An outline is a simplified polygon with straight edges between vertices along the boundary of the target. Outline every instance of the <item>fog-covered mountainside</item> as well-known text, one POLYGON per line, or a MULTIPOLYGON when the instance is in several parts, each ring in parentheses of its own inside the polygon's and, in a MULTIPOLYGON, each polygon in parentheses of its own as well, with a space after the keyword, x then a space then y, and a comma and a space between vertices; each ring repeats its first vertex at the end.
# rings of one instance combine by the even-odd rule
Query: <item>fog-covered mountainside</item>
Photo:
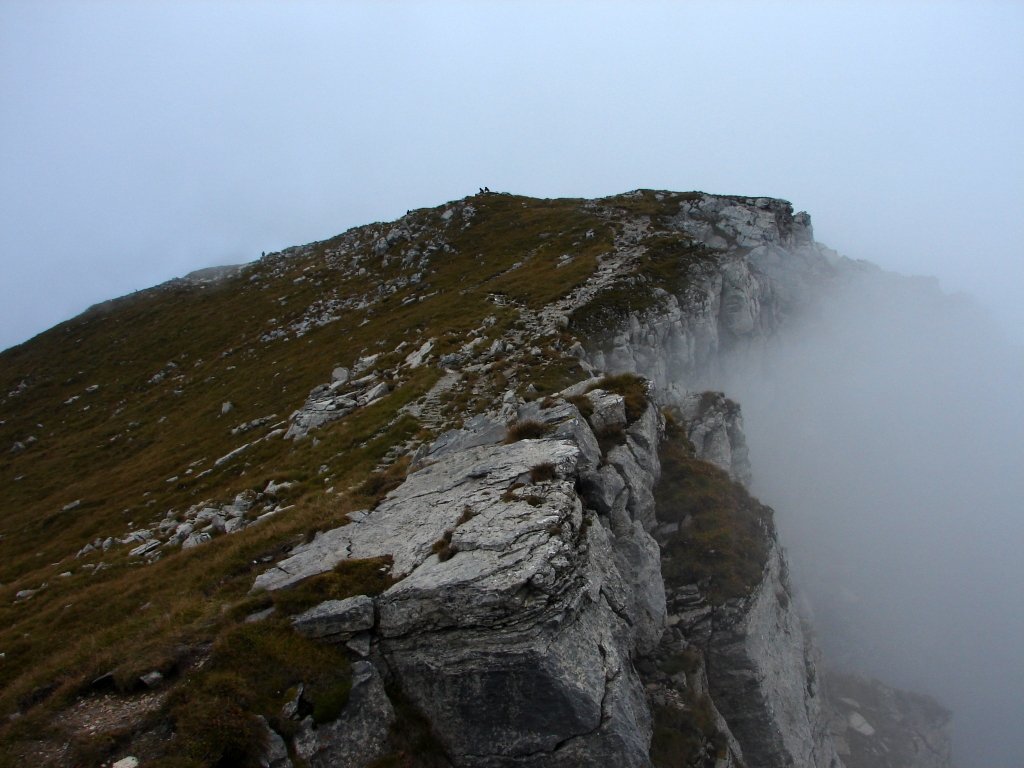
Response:
POLYGON ((226 269, 206 271, 100 305, 0 355, 0 553, 0 733, 5 765, 300 766, 604 766, 938 768, 951 765, 948 710, 930 697, 836 669, 823 656, 778 536, 774 511, 751 494, 752 463, 740 407, 725 383, 753 375, 819 299, 875 270, 815 243, 808 216, 775 199, 640 191, 594 200, 545 200, 487 192, 226 269))

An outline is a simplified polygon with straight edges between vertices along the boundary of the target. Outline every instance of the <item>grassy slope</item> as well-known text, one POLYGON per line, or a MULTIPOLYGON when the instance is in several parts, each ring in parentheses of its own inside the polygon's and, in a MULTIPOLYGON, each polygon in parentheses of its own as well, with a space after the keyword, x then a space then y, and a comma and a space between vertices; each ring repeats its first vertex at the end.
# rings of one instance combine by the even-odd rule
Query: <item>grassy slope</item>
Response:
MULTIPOLYGON (((457 349, 488 315, 496 321, 487 334, 494 337, 516 320, 515 303, 536 307, 567 292, 594 270, 599 252, 610 250, 613 227, 572 200, 547 201, 493 194, 468 200, 478 210, 467 229, 459 219, 445 228, 441 208, 415 212, 408 218, 428 228, 423 239, 441 232, 454 251, 435 254, 420 285, 405 287, 368 307, 340 312, 340 318, 297 339, 260 342, 274 318, 284 325, 329 291, 341 299, 376 295, 376 286, 406 271, 393 256, 411 244, 394 245, 388 264, 373 255, 372 244, 388 228, 371 225, 282 257, 273 255, 223 282, 205 287, 179 284, 135 294, 82 315, 0 355, 0 393, 11 393, 25 380, 28 389, 0 399, 0 484, 4 489, 0 520, 0 715, 29 712, 6 731, 8 741, 45 733, 54 711, 89 679, 111 670, 124 685, 151 668, 173 669, 190 650, 210 643, 238 618, 223 606, 241 603, 261 563, 314 530, 342 523, 346 512, 368 502, 356 492, 327 494, 315 468, 326 465, 328 482, 339 490, 357 486, 392 446, 414 435, 419 427, 410 417, 398 418, 398 408, 425 393, 441 373, 428 365, 397 380, 391 396, 317 432, 318 441, 269 440, 196 480, 216 459, 267 430, 232 436, 229 429, 251 419, 277 413, 277 422, 299 407, 312 387, 329 379, 334 365, 350 365, 363 354, 384 352, 377 365, 386 369, 414 347, 389 355, 400 343, 437 338, 437 354, 457 349), (169 553, 153 565, 142 565, 119 546, 102 557, 110 567, 93 575, 79 566, 99 557, 74 558, 86 541, 154 524, 170 508, 181 510, 206 498, 226 501, 243 489, 261 489, 271 478, 296 480, 289 501, 297 506, 272 521, 190 551, 169 553), (362 258, 363 276, 335 255, 343 246, 362 258), (33 435, 39 440, 22 453, 7 452, 13 443, 33 435), (28 601, 14 602, 16 591, 49 585, 28 601), (177 365, 162 382, 148 382, 171 361, 177 365), (512 301, 501 307, 488 296, 502 293, 512 301), (555 267, 563 253, 574 257, 568 266, 555 267), (224 401, 235 403, 234 412, 221 416, 224 401), (66 512, 61 508, 79 498, 82 504, 66 512), (427 299, 402 305, 413 294, 427 299)), ((490 405, 482 395, 473 406, 490 405)))

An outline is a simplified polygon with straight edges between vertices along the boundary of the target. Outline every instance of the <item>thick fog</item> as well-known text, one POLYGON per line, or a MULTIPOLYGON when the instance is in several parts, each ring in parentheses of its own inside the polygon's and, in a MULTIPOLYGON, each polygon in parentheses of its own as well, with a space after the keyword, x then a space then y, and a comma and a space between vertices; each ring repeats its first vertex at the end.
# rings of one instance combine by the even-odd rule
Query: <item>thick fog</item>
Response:
POLYGON ((754 472, 754 492, 774 507, 795 580, 812 615, 828 660, 834 665, 871 674, 891 684, 930 693, 954 711, 954 757, 961 768, 1021 767, 1024 754, 1024 513, 1024 352, 1006 341, 967 299, 942 295, 935 285, 876 272, 849 283, 779 335, 767 355, 750 360, 721 385, 742 404, 754 472))

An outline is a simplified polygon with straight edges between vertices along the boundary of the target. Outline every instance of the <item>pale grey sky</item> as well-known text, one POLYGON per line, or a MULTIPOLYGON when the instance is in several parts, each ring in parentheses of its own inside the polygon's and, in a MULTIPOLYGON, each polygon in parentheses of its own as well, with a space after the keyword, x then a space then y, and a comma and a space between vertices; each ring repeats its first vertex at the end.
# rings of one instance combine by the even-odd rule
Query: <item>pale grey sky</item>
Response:
POLYGON ((97 302, 209 265, 251 260, 261 253, 472 193, 481 185, 534 196, 595 196, 648 187, 784 197, 812 214, 818 239, 844 253, 900 271, 938 275, 946 289, 971 291, 994 309, 1012 334, 1024 325, 1024 44, 1024 4, 1008 2, 911 3, 293 2, 0 2, 0 348, 19 342, 97 302))

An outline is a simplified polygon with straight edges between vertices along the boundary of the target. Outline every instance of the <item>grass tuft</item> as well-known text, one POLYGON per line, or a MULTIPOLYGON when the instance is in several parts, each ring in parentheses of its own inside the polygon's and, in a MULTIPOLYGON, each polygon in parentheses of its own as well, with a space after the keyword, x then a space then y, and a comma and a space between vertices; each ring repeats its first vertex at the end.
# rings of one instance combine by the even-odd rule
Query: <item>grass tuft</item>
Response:
POLYGON ((552 462, 545 462, 536 465, 530 469, 530 478, 533 483, 538 483, 556 479, 557 475, 557 467, 552 462))
POLYGON ((618 394, 623 397, 627 421, 627 424, 631 424, 638 420, 645 412, 649 403, 646 380, 634 374, 623 373, 615 375, 606 376, 590 386, 587 391, 600 389, 618 394))
POLYGON ((507 444, 513 443, 525 439, 538 439, 543 437, 548 434, 552 430, 551 426, 535 420, 526 420, 508 424, 506 437, 504 442, 507 444))

